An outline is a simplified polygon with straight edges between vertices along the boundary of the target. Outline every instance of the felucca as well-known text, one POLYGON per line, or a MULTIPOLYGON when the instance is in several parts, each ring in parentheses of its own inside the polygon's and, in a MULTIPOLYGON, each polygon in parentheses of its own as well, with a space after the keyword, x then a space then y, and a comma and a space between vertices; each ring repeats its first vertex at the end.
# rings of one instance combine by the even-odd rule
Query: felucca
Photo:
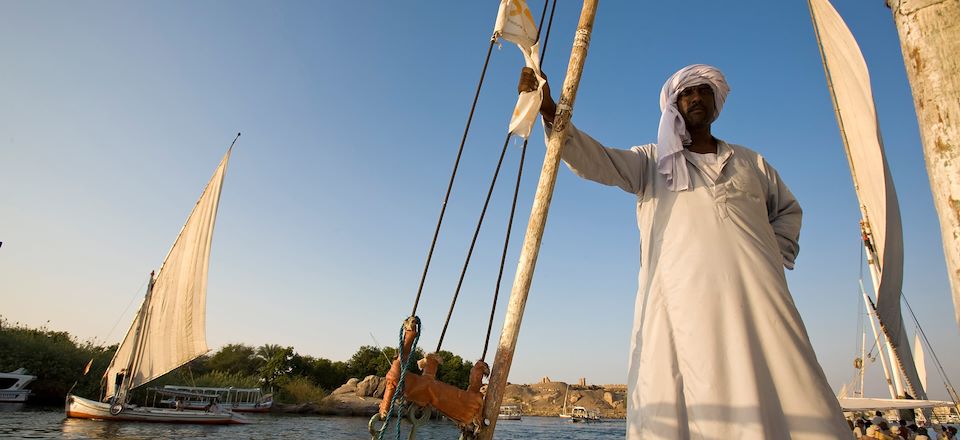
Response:
MULTIPOLYGON (((878 351, 891 399, 868 399, 863 397, 864 354, 855 362, 859 371, 860 397, 839 396, 840 403, 845 411, 930 408, 956 405, 959 398, 944 375, 945 386, 953 402, 928 401, 924 382, 917 370, 924 370, 922 357, 916 360, 911 350, 900 305, 903 274, 903 235, 898 200, 883 147, 866 63, 854 37, 840 16, 828 0, 808 0, 827 80, 861 212, 861 231, 864 253, 869 264, 876 303, 867 295, 861 282, 862 295, 868 316, 875 317, 880 329, 880 333, 870 318, 874 338, 881 347, 878 351)), ((919 323, 914 319, 918 329, 922 333, 919 323)))
POLYGON ((156 275, 151 273, 146 294, 137 314, 104 375, 105 388, 104 399, 99 402, 70 394, 66 398, 66 416, 72 418, 124 421, 211 424, 231 424, 248 422, 241 416, 213 405, 202 411, 172 409, 138 406, 130 402, 130 391, 147 383, 209 352, 205 336, 206 287, 212 236, 224 177, 233 145, 231 145, 211 178, 156 275))

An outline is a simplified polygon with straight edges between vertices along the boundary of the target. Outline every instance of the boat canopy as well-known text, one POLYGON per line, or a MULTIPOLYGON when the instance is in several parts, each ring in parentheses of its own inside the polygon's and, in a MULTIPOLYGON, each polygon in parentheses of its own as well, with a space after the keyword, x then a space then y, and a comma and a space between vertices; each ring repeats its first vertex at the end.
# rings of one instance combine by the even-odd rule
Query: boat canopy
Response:
POLYGON ((167 388, 149 388, 153 391, 159 394, 164 395, 175 397, 190 398, 199 399, 216 398, 220 397, 216 394, 205 394, 186 391, 166 389, 167 388))

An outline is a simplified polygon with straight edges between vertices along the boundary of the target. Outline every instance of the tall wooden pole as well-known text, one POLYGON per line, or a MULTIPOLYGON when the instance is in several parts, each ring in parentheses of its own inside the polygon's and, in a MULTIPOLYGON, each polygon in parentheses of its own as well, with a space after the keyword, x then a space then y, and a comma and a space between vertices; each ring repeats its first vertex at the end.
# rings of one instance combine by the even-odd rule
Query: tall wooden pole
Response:
POLYGON ((886 0, 899 33, 904 60, 914 99, 928 175, 935 205, 940 220, 942 240, 957 322, 960 326, 960 0, 886 0))
POLYGON ((567 70, 554 121, 553 132, 549 140, 532 209, 501 335, 484 402, 483 415, 486 424, 477 435, 478 440, 492 440, 500 405, 502 401, 512 361, 526 302, 533 276, 556 180, 566 128, 570 120, 590 41, 598 0, 584 0, 567 70))

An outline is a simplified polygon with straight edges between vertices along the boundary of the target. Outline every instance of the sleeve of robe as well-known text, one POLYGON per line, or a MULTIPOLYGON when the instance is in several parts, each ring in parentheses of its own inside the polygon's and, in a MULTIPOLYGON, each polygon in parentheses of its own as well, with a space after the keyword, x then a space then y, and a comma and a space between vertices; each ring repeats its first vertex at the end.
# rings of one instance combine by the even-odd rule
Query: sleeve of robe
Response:
MULTIPOLYGON (((606 147, 585 133, 579 130, 571 123, 568 127, 566 134, 567 138, 563 147, 561 158, 577 176, 609 186, 616 186, 632 194, 640 193, 643 189, 644 173, 646 166, 647 157, 639 151, 639 146, 628 150, 606 147)), ((552 127, 547 127, 545 137, 548 143, 553 134, 552 127)))
POLYGON ((758 163, 761 172, 767 179, 767 196, 766 201, 769 221, 773 229, 785 267, 792 270, 799 251, 799 238, 802 216, 802 210, 798 202, 784 183, 775 169, 760 156, 758 163))

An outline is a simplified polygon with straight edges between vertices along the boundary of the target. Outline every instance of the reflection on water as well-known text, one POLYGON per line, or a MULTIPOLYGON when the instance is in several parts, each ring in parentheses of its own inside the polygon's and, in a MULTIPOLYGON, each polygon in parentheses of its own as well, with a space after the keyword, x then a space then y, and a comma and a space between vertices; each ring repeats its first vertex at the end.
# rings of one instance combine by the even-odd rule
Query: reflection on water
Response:
MULTIPOLYGON (((221 439, 259 439, 263 438, 308 439, 369 439, 366 418, 313 416, 250 415, 253 424, 221 426, 110 422, 65 418, 62 409, 38 409, 22 406, 19 410, 7 411, 0 415, 0 438, 61 439, 98 439, 102 438, 138 440, 178 438, 221 439)), ((561 438, 577 440, 598 439, 625 439, 625 423, 621 420, 601 423, 575 424, 557 418, 543 417, 525 417, 520 421, 500 420, 497 424, 496 438, 506 440, 561 438)), ((416 438, 424 440, 456 439, 459 433, 450 422, 433 421, 418 429, 416 438)), ((396 439, 396 432, 390 428, 383 438, 396 439)), ((404 422, 402 438, 406 440, 410 425, 404 422)))

